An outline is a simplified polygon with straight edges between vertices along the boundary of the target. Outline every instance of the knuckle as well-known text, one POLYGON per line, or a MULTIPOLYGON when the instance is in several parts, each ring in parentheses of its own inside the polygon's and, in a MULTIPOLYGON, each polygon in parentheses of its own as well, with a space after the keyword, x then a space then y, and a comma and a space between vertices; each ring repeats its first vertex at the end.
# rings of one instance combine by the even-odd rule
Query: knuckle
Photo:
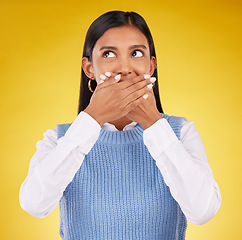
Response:
POLYGON ((131 78, 130 77, 129 82, 133 84, 134 83, 137 81, 133 78, 131 78))
POLYGON ((137 107, 135 106, 137 105, 136 102, 132 102, 131 104, 131 108, 137 107))
POLYGON ((138 81, 139 81, 143 82, 144 78, 144 75, 140 75, 138 79, 138 81))
POLYGON ((136 85, 131 85, 130 87, 130 91, 133 92, 134 92, 138 90, 136 85))
POLYGON ((142 89, 146 84, 146 82, 142 81, 138 83, 137 86, 138 89, 142 89))
POLYGON ((146 94, 150 91, 149 90, 148 88, 141 89, 144 91, 142 91, 142 95, 146 94))
POLYGON ((147 84, 143 89, 144 94, 145 93, 148 93, 151 89, 152 91, 152 87, 150 90, 147 86, 147 84))
POLYGON ((133 95, 134 98, 138 98, 139 96, 138 92, 134 92, 133 95))
POLYGON ((135 107, 133 102, 131 103, 127 106, 127 110, 128 112, 134 108, 135 107))

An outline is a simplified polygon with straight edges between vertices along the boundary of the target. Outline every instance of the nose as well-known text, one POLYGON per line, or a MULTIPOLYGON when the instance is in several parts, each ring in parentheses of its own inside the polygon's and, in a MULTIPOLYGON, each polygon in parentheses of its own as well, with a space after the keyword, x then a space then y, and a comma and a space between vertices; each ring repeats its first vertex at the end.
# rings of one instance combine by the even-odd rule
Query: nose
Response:
POLYGON ((123 57, 124 58, 120 59, 119 65, 118 74, 120 74, 124 76, 125 76, 132 73, 132 67, 128 59, 129 58, 123 57))

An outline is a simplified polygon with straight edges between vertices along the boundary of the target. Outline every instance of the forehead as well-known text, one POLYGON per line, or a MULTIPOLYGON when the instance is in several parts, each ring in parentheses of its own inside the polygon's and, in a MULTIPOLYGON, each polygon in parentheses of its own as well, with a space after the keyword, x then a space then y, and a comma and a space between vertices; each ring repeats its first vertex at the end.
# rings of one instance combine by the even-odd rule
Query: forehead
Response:
POLYGON ((108 29, 97 41, 95 45, 97 48, 105 45, 108 46, 122 46, 122 47, 139 44, 142 44, 148 47, 149 47, 148 42, 145 36, 137 27, 128 25, 126 26, 116 27, 108 29))

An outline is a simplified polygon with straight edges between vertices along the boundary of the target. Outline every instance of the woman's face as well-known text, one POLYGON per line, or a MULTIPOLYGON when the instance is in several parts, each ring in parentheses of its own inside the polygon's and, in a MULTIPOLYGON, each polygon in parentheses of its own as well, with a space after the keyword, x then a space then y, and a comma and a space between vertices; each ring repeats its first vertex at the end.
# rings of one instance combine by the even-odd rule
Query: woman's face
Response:
POLYGON ((148 74, 152 75, 155 68, 156 62, 154 57, 150 58, 150 51, 149 47, 148 42, 144 34, 137 28, 133 26, 128 25, 126 26, 110 28, 98 39, 93 49, 92 58, 91 62, 87 61, 87 59, 83 60, 83 68, 86 74, 90 78, 95 78, 98 84, 100 80, 100 75, 106 72, 113 72, 117 74, 122 74, 122 76, 136 76, 142 74, 148 74))

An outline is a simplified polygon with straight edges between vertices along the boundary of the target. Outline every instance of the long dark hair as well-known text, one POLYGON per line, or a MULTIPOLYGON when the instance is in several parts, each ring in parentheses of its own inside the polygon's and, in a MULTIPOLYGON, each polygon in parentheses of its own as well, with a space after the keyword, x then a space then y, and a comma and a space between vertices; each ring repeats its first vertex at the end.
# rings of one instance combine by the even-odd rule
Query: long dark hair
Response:
MULTIPOLYGON (((154 56, 156 58, 155 48, 152 36, 150 31, 143 17, 138 14, 134 12, 114 11, 109 11, 98 17, 90 26, 87 32, 84 45, 83 52, 83 57, 87 57, 90 62, 92 59, 92 52, 95 44, 98 39, 109 29, 114 27, 118 27, 126 25, 133 25, 137 27, 146 37, 148 41, 150 52, 150 57, 154 56)), ((88 105, 90 101, 91 97, 93 93, 89 90, 88 85, 89 78, 87 77, 82 68, 81 76, 81 80, 79 100, 78 114, 85 109, 88 105)), ((159 112, 163 114, 163 110, 160 102, 158 82, 157 70, 156 68, 152 76, 157 78, 157 80, 154 85, 153 90, 156 101, 156 105, 159 112)), ((92 87, 93 91, 97 85, 95 81, 91 81, 92 87)))

